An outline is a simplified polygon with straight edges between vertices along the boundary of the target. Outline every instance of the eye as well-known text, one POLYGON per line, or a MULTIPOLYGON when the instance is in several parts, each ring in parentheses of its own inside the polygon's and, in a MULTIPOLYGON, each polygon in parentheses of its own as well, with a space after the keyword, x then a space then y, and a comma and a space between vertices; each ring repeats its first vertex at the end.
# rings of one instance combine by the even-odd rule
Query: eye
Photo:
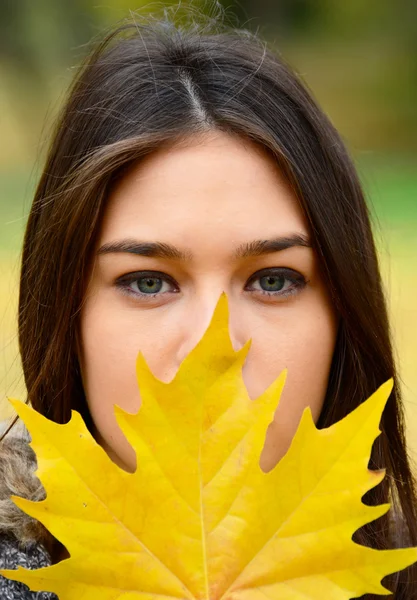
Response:
POLYGON ((157 296, 160 296, 168 291, 167 289, 163 289, 165 283, 165 288, 170 286, 175 286, 174 282, 165 274, 154 271, 141 271, 143 272, 132 273, 122 277, 116 281, 116 285, 123 293, 146 299, 153 298, 157 296))
MULTIPOLYGON (((245 291, 253 292, 273 297, 287 297, 298 293, 305 287, 308 282, 303 275, 290 269, 282 268, 269 268, 255 273, 249 280, 247 286, 245 286, 245 291), (259 282, 259 287, 253 285, 253 283, 259 282), (252 287, 247 287, 250 282, 252 287)), ((128 274, 118 279, 115 283, 116 287, 124 294, 145 300, 149 300, 168 293, 178 293, 179 289, 175 282, 165 274, 157 271, 142 271, 128 274)))
POLYGON ((258 282, 260 287, 254 286, 251 288, 263 295, 275 297, 287 297, 298 293, 306 286, 308 282, 302 274, 293 270, 284 268, 268 268, 257 273, 250 278, 249 283, 258 282))

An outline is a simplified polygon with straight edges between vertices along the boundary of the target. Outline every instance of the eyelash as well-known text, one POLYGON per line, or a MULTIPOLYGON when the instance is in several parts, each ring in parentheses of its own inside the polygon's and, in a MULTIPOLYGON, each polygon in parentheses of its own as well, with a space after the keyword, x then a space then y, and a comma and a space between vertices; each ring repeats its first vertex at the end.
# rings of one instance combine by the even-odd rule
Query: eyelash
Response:
MULTIPOLYGON (((286 298, 300 293, 309 282, 304 276, 297 272, 290 269, 282 268, 270 268, 258 272, 251 276, 248 283, 266 276, 280 276, 292 282, 293 286, 284 292, 278 291, 254 290, 259 293, 271 297, 286 298)), ((140 292, 133 291, 129 287, 132 283, 145 278, 156 279, 160 279, 173 285, 173 281, 163 273, 156 271, 142 271, 134 273, 128 274, 116 280, 115 285, 125 295, 142 299, 146 301, 165 294, 166 292, 159 292, 147 294, 140 292)))

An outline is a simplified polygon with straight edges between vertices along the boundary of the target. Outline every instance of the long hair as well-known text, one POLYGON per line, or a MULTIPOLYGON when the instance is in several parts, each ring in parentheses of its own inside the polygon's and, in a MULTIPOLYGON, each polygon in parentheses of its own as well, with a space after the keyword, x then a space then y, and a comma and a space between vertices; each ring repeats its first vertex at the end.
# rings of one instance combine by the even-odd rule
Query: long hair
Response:
MULTIPOLYGON (((37 410, 56 422, 65 423, 75 408, 91 426, 76 350, 78 324, 94 247, 110 186, 131 164, 159 148, 209 129, 236 134, 259 144, 271 154, 294 191, 311 228, 315 248, 340 321, 328 386, 318 425, 319 429, 337 422, 365 400, 384 382, 393 376, 394 387, 381 419, 382 433, 374 443, 369 467, 376 469, 386 468, 386 478, 363 497, 366 504, 392 503, 395 520, 386 515, 361 528, 354 536, 355 541, 378 549, 417 545, 417 522, 415 488, 406 449, 401 391, 393 355, 389 322, 369 212, 359 178, 340 136, 314 99, 306 85, 277 52, 272 52, 256 34, 225 25, 222 18, 196 19, 194 13, 185 21, 177 22, 168 10, 160 17, 135 17, 121 24, 93 46, 73 82, 57 123, 28 219, 22 255, 18 321, 20 350, 29 403, 37 410)), ((416 586, 412 582, 414 572, 412 567, 382 581, 394 592, 396 600, 417 598, 416 586)))

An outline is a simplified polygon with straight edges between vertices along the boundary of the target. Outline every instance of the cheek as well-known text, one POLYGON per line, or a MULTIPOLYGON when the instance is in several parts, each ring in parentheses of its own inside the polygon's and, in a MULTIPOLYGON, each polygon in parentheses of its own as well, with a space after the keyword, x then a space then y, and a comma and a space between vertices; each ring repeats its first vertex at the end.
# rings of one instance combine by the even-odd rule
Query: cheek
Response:
POLYGON ((141 403, 135 370, 136 359, 140 346, 138 338, 131 326, 131 318, 128 322, 126 313, 108 312, 107 305, 97 297, 91 299, 86 303, 81 316, 80 329, 82 343, 80 348, 82 377, 89 410, 95 426, 95 435, 97 440, 115 461, 133 470, 135 464, 135 457, 133 451, 120 430, 114 415, 113 405, 117 404, 129 412, 137 412, 141 403))
POLYGON ((312 313, 299 314, 297 319, 288 319, 288 326, 284 323, 270 327, 268 338, 268 352, 264 343, 263 349, 258 351, 256 363, 249 363, 245 381, 252 399, 257 397, 272 383, 284 368, 288 369, 286 383, 272 422, 268 428, 260 463, 261 468, 265 471, 271 470, 287 451, 296 431, 304 409, 310 406, 314 422, 318 420, 326 393, 337 333, 337 322, 331 312, 320 309, 312 318, 312 313))

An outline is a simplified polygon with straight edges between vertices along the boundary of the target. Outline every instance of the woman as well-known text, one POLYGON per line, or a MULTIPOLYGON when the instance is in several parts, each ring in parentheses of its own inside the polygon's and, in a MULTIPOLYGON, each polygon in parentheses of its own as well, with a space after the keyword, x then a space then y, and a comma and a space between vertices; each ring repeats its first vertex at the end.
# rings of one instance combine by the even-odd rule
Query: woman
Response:
MULTIPOLYGON (((357 531, 354 540, 377 549, 417 545, 415 491, 405 446, 401 396, 392 351, 386 307, 368 211, 358 177, 340 137, 294 72, 257 38, 246 31, 232 31, 218 22, 178 26, 165 15, 165 19, 126 23, 108 36, 90 55, 74 81, 58 123, 30 213, 24 241, 19 296, 19 341, 28 397, 34 408, 56 422, 67 422, 72 408, 79 411, 97 440, 119 466, 133 471, 136 459, 112 417, 115 402, 132 412, 141 406, 133 363, 140 348, 155 375, 169 382, 183 359, 204 334, 221 291, 227 292, 230 315, 229 327, 235 351, 251 338, 251 349, 242 373, 251 398, 256 397, 288 366, 288 378, 280 405, 267 432, 260 464, 265 471, 272 469, 288 448, 303 409, 310 404, 318 427, 326 427, 344 417, 392 376, 395 384, 381 421, 382 434, 374 444, 370 467, 388 469, 384 481, 365 495, 367 504, 393 503, 390 513, 357 531)), ((33 475, 33 457, 24 442, 6 437, 3 441, 2 566, 9 568, 24 563, 33 568, 65 557, 65 550, 38 525, 11 507, 8 490, 37 499, 43 495, 33 475), (28 476, 16 480, 23 464, 28 476)), ((397 600, 417 598, 412 567, 383 580, 397 600)), ((35 598, 23 586, 2 579, 3 598, 35 598)))

